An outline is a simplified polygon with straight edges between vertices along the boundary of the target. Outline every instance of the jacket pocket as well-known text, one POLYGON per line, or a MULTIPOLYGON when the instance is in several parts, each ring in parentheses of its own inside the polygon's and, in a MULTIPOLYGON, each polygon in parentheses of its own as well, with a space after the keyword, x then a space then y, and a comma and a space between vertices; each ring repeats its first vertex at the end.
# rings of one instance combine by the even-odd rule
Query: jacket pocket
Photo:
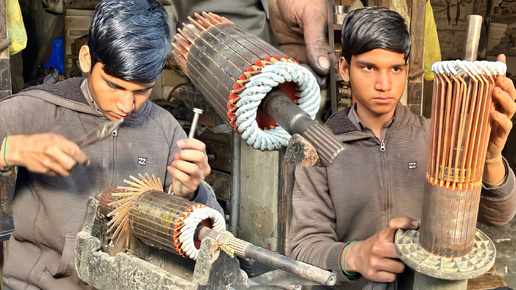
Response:
POLYGON ((76 236, 71 234, 65 234, 65 242, 60 262, 56 271, 52 276, 57 277, 69 276, 73 274, 74 268, 75 242, 76 236))

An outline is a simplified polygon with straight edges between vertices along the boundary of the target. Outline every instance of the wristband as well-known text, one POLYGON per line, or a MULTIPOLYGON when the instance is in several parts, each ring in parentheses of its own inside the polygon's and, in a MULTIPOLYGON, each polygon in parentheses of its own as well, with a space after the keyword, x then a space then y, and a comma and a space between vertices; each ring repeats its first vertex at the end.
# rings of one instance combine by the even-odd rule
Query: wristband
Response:
POLYGON ((3 157, 5 164, 7 168, 11 168, 10 167, 7 162, 6 159, 6 149, 7 139, 9 135, 6 135, 4 139, 4 148, 3 157))
POLYGON ((348 250, 351 244, 358 242, 356 241, 352 241, 345 247, 343 256, 341 261, 341 265, 342 271, 343 271, 345 275, 350 276, 354 276, 358 274, 356 273, 350 273, 345 270, 345 258, 348 250))

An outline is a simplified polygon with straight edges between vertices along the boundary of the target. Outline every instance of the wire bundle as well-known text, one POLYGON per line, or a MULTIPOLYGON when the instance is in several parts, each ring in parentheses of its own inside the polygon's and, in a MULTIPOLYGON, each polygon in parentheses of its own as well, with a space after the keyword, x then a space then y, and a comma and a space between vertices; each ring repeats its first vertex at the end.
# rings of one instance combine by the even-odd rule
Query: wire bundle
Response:
POLYGON ((434 254, 445 257, 459 257, 469 254, 474 244, 483 171, 491 129, 491 115, 495 108, 492 94, 497 76, 505 73, 506 67, 504 63, 484 62, 457 61, 436 62, 432 68, 436 75, 434 82, 429 152, 419 242, 423 248, 434 254))
POLYGON ((490 116, 494 109, 494 104, 492 98, 492 91, 495 85, 496 76, 505 74, 506 68, 505 64, 498 62, 477 61, 473 62, 459 60, 453 61, 438 62, 433 65, 432 69, 436 75, 432 108, 431 140, 426 178, 431 183, 437 186, 460 190, 467 190, 480 186, 486 152, 491 129, 490 116))

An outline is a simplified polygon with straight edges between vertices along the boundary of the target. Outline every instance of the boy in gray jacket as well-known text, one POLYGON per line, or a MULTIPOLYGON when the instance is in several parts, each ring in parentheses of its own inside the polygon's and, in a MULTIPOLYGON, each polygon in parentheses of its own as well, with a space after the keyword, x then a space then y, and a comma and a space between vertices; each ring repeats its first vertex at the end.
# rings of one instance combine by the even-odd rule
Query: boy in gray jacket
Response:
POLYGON ((212 190, 203 180, 210 172, 203 142, 188 138, 174 117, 148 100, 156 79, 165 65, 170 44, 170 30, 166 11, 157 0, 105 0, 98 3, 91 26, 87 45, 81 48, 79 57, 81 70, 90 75, 87 79, 76 78, 49 85, 31 88, 0 102, 0 125, 1 151, 0 170, 5 171, 14 165, 19 168, 13 203, 14 230, 7 249, 3 271, 5 285, 13 289, 83 289, 92 288, 80 281, 74 268, 74 253, 75 237, 82 225, 88 199, 111 186, 122 186, 125 178, 148 172, 161 178, 165 190, 179 180, 183 186, 176 194, 222 211, 212 190), (74 142, 104 122, 125 118, 121 127, 106 139, 82 149, 74 142))
MULTIPOLYGON (((409 109, 399 103, 407 80, 410 39, 404 19, 397 13, 386 8, 371 7, 352 11, 345 18, 342 29, 342 47, 343 55, 340 59, 340 73, 345 81, 349 81, 355 102, 354 106, 336 113, 327 121, 327 125, 347 147, 337 158, 331 167, 323 168, 296 168, 293 198, 293 215, 291 229, 292 254, 295 258, 333 271, 341 282, 357 281, 357 283, 345 285, 344 289, 360 289, 368 281, 389 283, 395 281, 397 274, 402 273, 405 267, 395 252, 393 238, 396 229, 416 229, 421 215, 429 139, 430 120, 411 114, 409 109)), ((516 212, 516 190, 514 174, 501 154, 512 126, 511 119, 516 110, 516 92, 512 80, 500 75, 496 81, 493 97, 498 105, 492 116, 493 126, 483 176, 483 186, 479 212, 479 221, 487 224, 500 225, 510 221, 516 212)), ((390 283, 374 289, 396 288, 395 283, 390 283)), ((407 279, 400 278, 398 282, 406 282, 411 287, 407 279)), ((505 61, 505 56, 500 56, 499 61, 505 61)))

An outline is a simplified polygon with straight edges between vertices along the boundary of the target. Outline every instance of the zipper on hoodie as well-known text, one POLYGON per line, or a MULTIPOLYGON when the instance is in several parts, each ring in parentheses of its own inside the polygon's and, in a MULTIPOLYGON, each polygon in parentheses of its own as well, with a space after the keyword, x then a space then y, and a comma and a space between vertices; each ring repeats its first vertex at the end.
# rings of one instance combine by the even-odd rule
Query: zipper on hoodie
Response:
POLYGON ((114 186, 115 180, 116 165, 117 147, 117 143, 118 129, 112 132, 113 140, 113 149, 112 168, 112 179, 111 186, 114 186))
MULTIPOLYGON (((384 208, 387 218, 387 222, 389 221, 391 217, 390 208, 390 190, 388 166, 388 159, 386 154, 380 154, 383 176, 383 184, 385 184, 385 201, 384 208)), ((381 153, 386 151, 386 147, 385 142, 387 136, 387 132, 380 141, 380 149, 381 153)))
POLYGON ((385 143, 385 139, 381 139, 383 140, 380 140, 380 151, 382 151, 382 152, 386 151, 385 143))

